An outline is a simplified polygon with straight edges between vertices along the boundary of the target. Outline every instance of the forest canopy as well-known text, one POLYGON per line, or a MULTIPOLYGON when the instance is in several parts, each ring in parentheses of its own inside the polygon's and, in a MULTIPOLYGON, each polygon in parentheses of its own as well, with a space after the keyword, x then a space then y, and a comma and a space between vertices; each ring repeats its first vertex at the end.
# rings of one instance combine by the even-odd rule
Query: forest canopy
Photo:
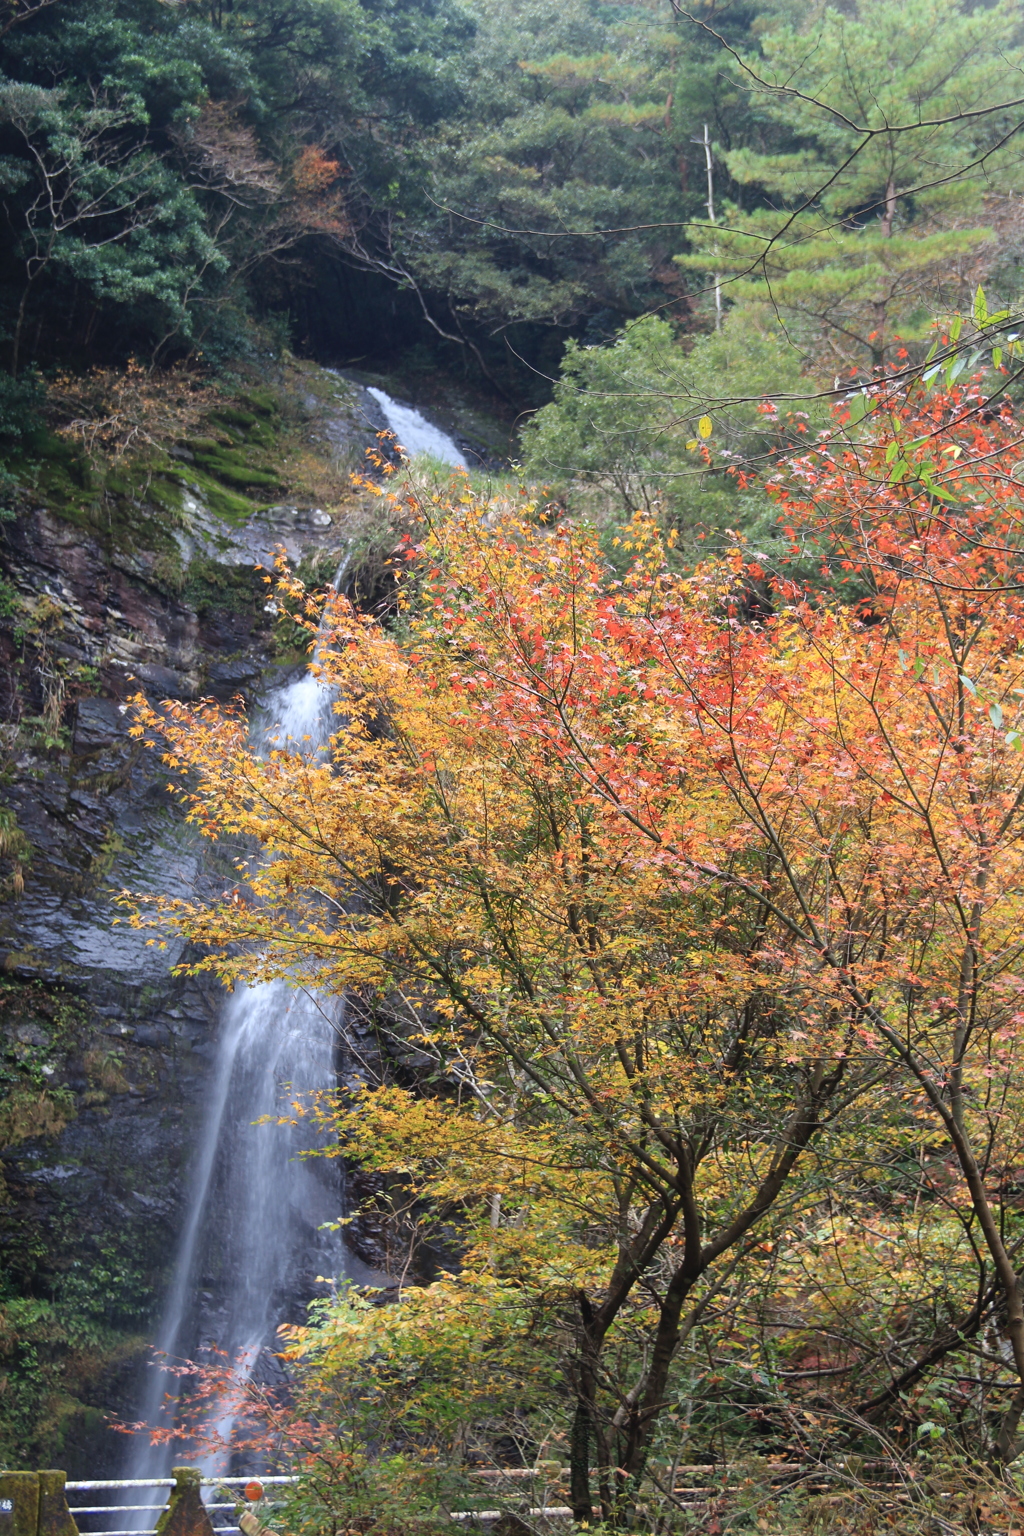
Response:
POLYGON ((655 312, 685 337, 764 303, 806 369, 878 364, 983 283, 1006 303, 1017 295, 1021 18, 1010 2, 971 9, 954 0, 867 0, 854 11, 780 0, 687 10, 651 0, 494 5, 488 0, 74 0, 7 0, 0 43, 0 157, 6 226, 0 304, 10 374, 59 362, 195 359, 215 369, 239 351, 291 342, 337 358, 375 332, 357 312, 369 303, 394 351, 404 346, 382 318, 397 291, 405 344, 432 347, 439 366, 465 365, 513 398, 534 403, 557 371, 564 342, 605 346, 636 317, 655 312), (348 293, 348 316, 330 314, 333 292, 348 293))

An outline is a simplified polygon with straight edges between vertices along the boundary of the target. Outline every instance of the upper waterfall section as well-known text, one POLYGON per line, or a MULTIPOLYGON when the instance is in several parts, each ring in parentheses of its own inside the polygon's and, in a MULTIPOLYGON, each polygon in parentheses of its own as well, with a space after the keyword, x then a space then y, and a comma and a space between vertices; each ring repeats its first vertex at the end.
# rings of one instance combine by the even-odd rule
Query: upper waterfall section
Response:
POLYGON ((466 468, 466 461, 453 439, 431 423, 417 410, 396 401, 383 390, 376 387, 370 387, 367 392, 380 406, 388 425, 398 442, 410 457, 425 452, 435 459, 455 467, 466 468))

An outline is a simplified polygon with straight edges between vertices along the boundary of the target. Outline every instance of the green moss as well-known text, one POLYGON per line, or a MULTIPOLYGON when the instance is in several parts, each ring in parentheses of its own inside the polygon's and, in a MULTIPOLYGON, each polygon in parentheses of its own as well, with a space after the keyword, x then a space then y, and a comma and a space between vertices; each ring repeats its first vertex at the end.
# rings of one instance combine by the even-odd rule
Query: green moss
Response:
POLYGON ((213 452, 203 450, 195 453, 196 461, 210 474, 223 483, 237 488, 262 487, 273 490, 283 489, 283 482, 278 474, 261 469, 248 462, 243 453, 224 450, 213 452))
POLYGON ((252 389, 239 396, 241 403, 260 415, 271 416, 278 414, 278 403, 271 391, 263 389, 252 389))
MULTIPOLYGON (((173 559, 176 546, 170 529, 186 526, 181 484, 174 460, 157 448, 112 464, 89 466, 75 448, 51 434, 45 441, 46 458, 20 464, 17 479, 33 491, 33 498, 71 525, 88 531, 108 548, 129 552, 141 547, 173 559)), ((226 515, 237 516, 239 511, 232 504, 226 515)), ((245 516, 252 510, 246 503, 245 516)))
POLYGON ((59 469, 82 489, 90 489, 93 483, 92 468, 85 453, 75 444, 44 427, 40 427, 25 440, 23 455, 19 460, 12 461, 12 468, 35 468, 44 473, 52 469, 59 469))
POLYGON ((90 511, 100 504, 100 488, 87 461, 62 439, 52 434, 34 434, 30 454, 11 462, 10 469, 13 477, 34 492, 49 505, 60 511, 67 509, 73 516, 73 520, 88 521, 90 511))
POLYGON ((75 1113, 73 1095, 50 1081, 55 1067, 63 1062, 81 1036, 85 1019, 79 1004, 67 994, 45 988, 39 983, 25 983, 5 978, 0 981, 0 1151, 38 1135, 55 1134, 75 1113))
POLYGON ((196 556, 189 565, 185 576, 183 595, 188 604, 201 615, 212 610, 230 610, 251 616, 260 611, 265 600, 265 588, 261 579, 249 566, 225 566, 205 556, 196 556))
POLYGON ((272 395, 267 391, 258 391, 247 392, 239 397, 243 404, 251 406, 252 410, 243 410, 236 406, 224 405, 210 415, 210 421, 226 430, 235 442, 242 442, 268 447, 274 446, 280 425, 278 409, 272 395))
POLYGON ((223 405, 210 415, 210 420, 216 423, 246 429, 256 426, 257 418, 254 414, 228 405, 223 405))
POLYGON ((278 432, 275 426, 268 422, 257 422, 254 426, 247 430, 245 437, 246 442, 268 448, 274 448, 278 441, 278 432))
MULTIPOLYGON (((175 514, 180 522, 182 511, 181 489, 150 461, 137 461, 129 464, 124 462, 115 470, 108 471, 103 482, 103 488, 106 498, 118 497, 142 504, 155 504, 163 510, 175 514)), ((168 467, 172 461, 166 460, 168 467)))
POLYGON ((154 561, 151 570, 151 579, 159 587, 177 597, 182 592, 185 581, 185 569, 179 549, 160 554, 154 561))
POLYGON ((180 521, 184 521, 183 502, 183 491, 179 482, 163 476, 157 476, 150 483, 147 490, 147 499, 161 509, 169 513, 177 514, 180 521))
POLYGON ((207 473, 198 466, 191 466, 181 475, 181 484, 194 489, 213 512, 231 525, 238 525, 248 520, 257 509, 253 502, 227 489, 212 475, 207 473))

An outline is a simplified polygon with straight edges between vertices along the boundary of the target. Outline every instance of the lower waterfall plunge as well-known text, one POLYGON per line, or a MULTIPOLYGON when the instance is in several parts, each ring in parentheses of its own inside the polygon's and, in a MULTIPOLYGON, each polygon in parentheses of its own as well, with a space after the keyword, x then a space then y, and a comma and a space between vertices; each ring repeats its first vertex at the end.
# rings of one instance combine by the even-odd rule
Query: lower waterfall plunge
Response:
MULTIPOLYGON (((256 1369, 279 1324, 294 1312, 295 1300, 316 1294, 318 1274, 341 1277, 351 1269, 339 1237, 319 1229, 342 1213, 337 1163, 303 1160, 299 1154, 312 1144, 304 1128, 253 1123, 280 1111, 286 1085, 298 1096, 333 1087, 335 1046, 343 1008, 337 1000, 321 1000, 276 981, 250 987, 239 985, 223 1007, 217 1056, 191 1186, 188 1216, 181 1238, 155 1349, 174 1360, 212 1346, 256 1369)), ((262 736, 313 752, 327 741, 331 716, 328 694, 311 673, 270 695, 259 722, 262 736)), ((168 1425, 174 1414, 173 1390, 164 1372, 154 1367, 147 1380, 140 1416, 150 1425, 168 1425)), ((151 1446, 142 1434, 131 1447, 125 1475, 134 1478, 166 1476, 174 1454, 169 1446, 151 1446)))
MULTIPOLYGON (((344 1009, 339 999, 320 999, 276 981, 252 987, 238 985, 222 1010, 217 1052, 200 1139, 191 1173, 188 1210, 154 1348, 173 1363, 214 1347, 233 1359, 244 1357, 248 1371, 276 1373, 277 1363, 269 1349, 281 1321, 302 1321, 303 1304, 323 1289, 316 1277, 350 1278, 374 1284, 380 1280, 346 1252, 339 1235, 321 1229, 342 1214, 343 1201, 338 1162, 300 1157, 311 1144, 307 1129, 254 1123, 281 1110, 286 1084, 297 1097, 335 1087, 335 1052, 344 1009)), ((310 672, 270 694, 253 725, 263 743, 291 741, 297 749, 314 755, 326 745, 333 717, 329 693, 310 672)), ((465 466, 456 443, 412 408, 398 404, 381 390, 369 390, 408 454, 425 452, 454 466, 465 466)), ((177 1411, 172 1379, 156 1366, 148 1371, 138 1417, 149 1426, 170 1427, 177 1411)), ((133 1478, 166 1477, 176 1454, 170 1445, 151 1446, 144 1432, 130 1446, 123 1475, 133 1478)), ((147 1529, 147 1517, 124 1511, 121 1529, 147 1529)), ((223 1438, 230 1443, 230 1420, 217 1426, 223 1438)))

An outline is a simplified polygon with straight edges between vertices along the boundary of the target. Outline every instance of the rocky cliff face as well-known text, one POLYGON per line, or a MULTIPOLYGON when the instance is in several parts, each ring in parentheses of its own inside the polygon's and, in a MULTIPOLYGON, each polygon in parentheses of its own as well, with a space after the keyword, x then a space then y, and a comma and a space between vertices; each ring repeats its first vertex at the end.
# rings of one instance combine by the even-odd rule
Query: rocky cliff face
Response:
POLYGON ((216 469, 236 487, 255 443, 263 457, 260 475, 276 474, 288 493, 288 468, 266 468, 268 455, 301 451, 344 487, 339 455, 357 453, 377 422, 364 396, 307 372, 288 410, 265 394, 221 415, 214 452, 182 441, 149 460, 134 482, 120 468, 78 495, 17 493, 16 516, 0 525, 0 1462, 66 1467, 70 1474, 115 1475, 123 1443, 105 1427, 101 1408, 128 1412, 146 1339, 166 1286, 222 997, 214 987, 172 975, 181 950, 117 924, 116 892, 124 888, 185 893, 218 874, 215 854, 201 844, 178 814, 157 762, 127 735, 126 700, 140 688, 152 698, 252 697, 269 669, 300 665, 301 654, 282 652, 266 586, 254 566, 271 564, 275 546, 320 575, 336 565, 350 537, 353 504, 226 505, 209 488, 216 469))

